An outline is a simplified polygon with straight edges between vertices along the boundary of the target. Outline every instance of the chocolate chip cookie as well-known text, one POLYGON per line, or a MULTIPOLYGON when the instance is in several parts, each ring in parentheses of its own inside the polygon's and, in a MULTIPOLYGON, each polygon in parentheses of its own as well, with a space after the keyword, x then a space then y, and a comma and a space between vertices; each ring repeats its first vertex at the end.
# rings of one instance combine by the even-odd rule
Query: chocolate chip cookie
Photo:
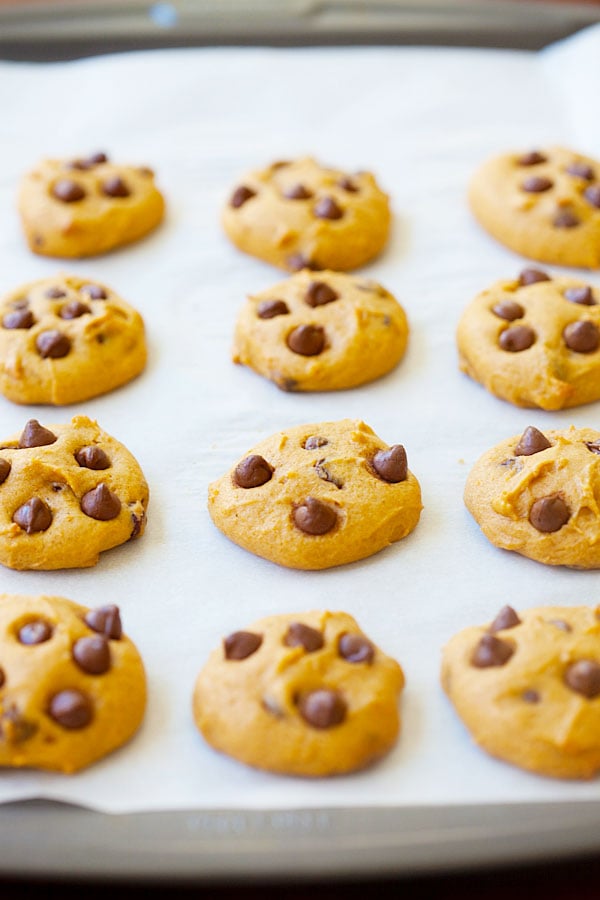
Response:
POLYGON ((146 685, 143 663, 134 644, 123 634, 119 609, 113 603, 92 610, 61 597, 0 594, 0 766, 29 767, 73 773, 105 756, 128 741, 138 729, 145 711, 146 685))
POLYGON ((479 223, 496 239, 521 255, 537 260, 561 265, 590 268, 600 268, 600 162, 561 146, 547 149, 503 154, 488 161, 475 173, 468 191, 472 210, 479 223))
POLYGON ((97 423, 84 416, 76 416, 68 424, 43 426, 35 419, 28 421, 21 433, 0 442, 0 563, 12 569, 53 569, 95 566, 101 553, 142 534, 145 527, 148 487, 138 463, 124 446, 100 429, 97 423))
POLYGON ((600 514, 597 497, 600 474, 600 432, 587 428, 571 427, 565 430, 540 430, 530 425, 522 435, 505 440, 487 452, 476 462, 467 479, 464 497, 466 505, 488 539, 496 546, 516 552, 545 564, 600 569, 600 514))
POLYGON ((309 612, 272 616, 252 624, 249 629, 231 633, 213 653, 199 675, 194 692, 193 707, 196 724, 210 746, 246 764, 278 773, 306 776, 331 776, 365 768, 388 752, 395 743, 400 726, 398 700, 405 681, 399 663, 384 654, 366 636, 352 617, 343 612, 309 612))
POLYGON ((299 426, 276 433, 251 450, 227 473, 210 485, 208 507, 214 523, 231 540, 253 553, 284 566, 299 569, 323 569, 365 558, 408 535, 417 525, 422 507, 419 482, 408 469, 406 451, 400 443, 389 447, 363 421, 346 419, 341 421, 299 426))
POLYGON ((325 167, 309 157, 293 161, 277 162, 265 169, 252 171, 243 176, 230 194, 222 215, 223 228, 230 239, 240 250, 288 271, 297 271, 304 268, 315 269, 352 270, 364 264, 379 254, 387 242, 391 218, 388 197, 378 186, 372 174, 361 171, 350 175, 340 170, 325 167))
POLYGON ((538 269, 522 270, 517 279, 499 281, 476 297, 461 316, 457 331, 460 368, 496 396, 522 407, 538 407, 549 410, 572 407, 600 399, 600 290, 582 280, 569 277, 553 277, 538 269))
POLYGON ((77 276, 61 275, 30 283, 12 291, 0 299, 0 392, 15 403, 63 405, 82 401, 115 389, 137 376, 145 367, 147 355, 143 320, 139 313, 106 286, 77 276))
POLYGON ((110 161, 105 153, 96 153, 88 157, 75 159, 45 159, 22 179, 18 203, 22 224, 29 247, 34 253, 46 256, 74 258, 98 255, 137 240, 156 228, 163 218, 165 206, 163 196, 155 185, 154 174, 150 168, 117 164, 110 161))
POLYGON ((456 710, 477 743, 490 754, 522 768, 547 776, 577 779, 593 777, 600 767, 600 608, 578 607, 544 607, 518 612, 505 605, 490 625, 466 628, 451 639, 443 651, 442 684, 456 710))
POLYGON ((373 380, 395 368, 404 353, 408 337, 408 326, 405 313, 394 297, 376 282, 330 271, 315 273, 304 270, 271 288, 249 298, 238 318, 235 331, 233 360, 253 369, 286 391, 321 391, 347 389, 373 380))

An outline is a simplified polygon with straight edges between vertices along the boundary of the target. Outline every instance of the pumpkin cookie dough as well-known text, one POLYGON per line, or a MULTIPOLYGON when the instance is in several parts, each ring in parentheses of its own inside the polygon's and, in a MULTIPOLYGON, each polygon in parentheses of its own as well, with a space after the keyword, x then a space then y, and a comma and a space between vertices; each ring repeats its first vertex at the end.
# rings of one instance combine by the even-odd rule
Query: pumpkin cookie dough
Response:
POLYGON ((494 238, 521 255, 540 261, 575 267, 600 268, 600 162, 563 147, 553 147, 548 149, 503 154, 488 161, 476 172, 470 184, 469 197, 471 208, 477 220, 494 238))
POLYGON ((143 321, 139 313, 106 286, 77 276, 61 275, 30 283, 12 291, 0 299, 0 392, 15 403, 63 405, 82 401, 115 389, 137 376, 145 367, 147 355, 143 321))
POLYGON ((22 224, 29 247, 34 253, 46 256, 76 258, 97 255, 137 240, 156 228, 164 216, 164 198, 155 185, 153 171, 145 167, 122 165, 111 162, 103 152, 80 159, 45 159, 22 179, 18 203, 22 224))
POLYGON ((456 332, 460 368, 493 394, 518 406, 554 410, 576 406, 600 399, 600 290, 581 280, 570 277, 552 277, 537 269, 524 269, 517 279, 499 281, 476 297, 462 315, 456 332))
POLYGON ((367 767, 388 752, 395 743, 400 727, 398 699, 405 681, 399 663, 382 653, 362 632, 353 617, 341 612, 309 612, 271 616, 225 638, 221 647, 214 651, 197 679, 192 705, 197 726, 210 746, 248 765, 278 773, 313 777, 343 774, 367 767))
POLYGON ((341 421, 299 426, 279 432, 258 444, 230 471, 209 486, 208 508, 214 523, 228 538, 256 555, 291 568, 312 570, 325 569, 368 557, 409 534, 417 525, 422 507, 419 483, 408 469, 405 448, 399 444, 388 446, 363 421, 346 419, 341 421))
POLYGON ((347 389, 373 380, 395 368, 404 353, 408 337, 408 326, 405 313, 394 297, 376 282, 330 271, 315 273, 303 270, 282 283, 249 298, 238 319, 235 331, 233 361, 250 367, 285 391, 321 391, 347 389))
POLYGON ((142 534, 145 527, 148 487, 137 461, 123 445, 101 430, 97 423, 84 416, 76 416, 68 424, 43 426, 35 419, 29 420, 21 433, 0 442, 0 563, 12 569, 53 569, 88 567, 96 564, 101 553, 142 534))
POLYGON ((541 607, 518 612, 506 605, 488 627, 468 627, 452 638, 444 649, 441 678, 444 689, 476 743, 492 755, 527 770, 547 776, 575 779, 591 778, 600 768, 600 610, 587 607, 541 607))
POLYGON ((275 163, 265 169, 252 171, 243 176, 231 193, 223 211, 222 222, 226 234, 239 249, 288 271, 297 271, 304 268, 315 269, 351 270, 361 266, 379 254, 387 242, 391 218, 388 197, 378 186, 373 175, 367 172, 348 174, 340 170, 324 167, 309 156, 293 161, 275 163))
POLYGON ((541 431, 530 425, 522 435, 507 439, 488 451, 476 462, 467 479, 464 496, 465 503, 486 536, 495 546, 511 550, 548 565, 562 565, 580 568, 600 568, 600 432, 587 428, 541 431))
POLYGON ((141 725, 146 703, 146 682, 143 664, 136 647, 123 633, 118 606, 111 604, 92 610, 61 597, 0 594, 0 766, 27 767, 73 773, 100 759, 129 740, 141 725))

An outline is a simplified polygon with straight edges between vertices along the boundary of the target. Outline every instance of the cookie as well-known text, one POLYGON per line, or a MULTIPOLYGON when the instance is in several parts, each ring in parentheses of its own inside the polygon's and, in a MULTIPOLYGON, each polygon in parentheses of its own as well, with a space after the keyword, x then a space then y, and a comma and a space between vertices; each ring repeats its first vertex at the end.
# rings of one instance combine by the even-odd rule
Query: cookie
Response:
POLYGON ((71 774, 89 765, 122 745, 132 737, 142 722, 146 701, 146 683, 143 663, 135 646, 123 633, 118 607, 111 604, 92 610, 61 597, 0 594, 0 766, 38 768, 71 774))
POLYGON ((388 446, 363 421, 346 419, 339 421, 293 427, 269 437, 247 453, 231 470, 209 486, 209 512, 216 526, 232 541, 256 555, 290 568, 314 570, 330 568, 367 557, 408 535, 417 525, 422 507, 419 482, 408 469, 405 448, 399 444, 388 446))
POLYGON ((600 608, 578 607, 543 607, 517 612, 509 606, 504 606, 489 626, 466 628, 451 639, 443 651, 442 684, 457 712, 477 744, 492 755, 522 768, 547 776, 575 779, 591 778, 600 768, 600 608))
POLYGON ((62 275, 30 283, 11 292, 0 299, 0 392, 13 402, 21 404, 48 404, 61 405, 79 402, 115 389, 137 376, 145 367, 147 355, 143 321, 139 313, 125 302, 108 287, 80 277, 62 275))
POLYGON ((210 746, 248 765, 277 773, 317 777, 346 773, 367 767, 392 749, 400 728, 398 699, 405 680, 398 662, 387 656, 368 639, 351 616, 343 612, 313 612, 277 615, 257 621, 247 630, 231 633, 210 657, 197 679, 193 699, 193 713, 198 728, 210 746))
POLYGON ((103 152, 84 159, 45 159, 22 178, 18 202, 19 211, 25 235, 30 248, 34 253, 46 256, 73 258, 94 256, 138 240, 157 227, 164 217, 164 198, 155 185, 153 171, 145 167, 129 166, 112 163, 103 152))
POLYGON ((265 169, 249 172, 239 182, 230 195, 222 214, 222 224, 230 240, 241 250, 288 271, 297 271, 304 268, 315 269, 351 270, 361 266, 379 254, 387 242, 391 218, 388 197, 378 186, 373 175, 367 172, 359 172, 349 175, 340 170, 324 167, 310 157, 288 162, 277 162, 265 169))
POLYGON ((456 331, 460 368, 493 394, 518 406, 554 410, 576 406, 600 399, 600 290, 578 279, 567 277, 552 278, 538 269, 524 269, 517 279, 500 281, 478 295, 463 313, 456 331))
POLYGON ((519 254, 540 261, 568 266, 592 268, 600 268, 600 162, 565 148, 553 147, 548 149, 504 154, 487 161, 473 176, 469 189, 469 199, 472 211, 479 223, 496 239, 519 254))
POLYGON ((253 369, 286 391, 322 391, 346 389, 371 381, 387 373, 396 366, 404 354, 408 337, 408 326, 405 313, 394 297, 376 282, 330 271, 320 272, 318 276, 308 270, 303 270, 271 288, 249 298, 238 318, 235 331, 233 360, 253 369))
POLYGON ((531 425, 521 435, 507 439, 484 454, 474 465, 466 482, 464 498, 467 507, 492 544, 549 565, 562 565, 581 568, 600 568, 600 514, 597 498, 600 475, 600 432, 587 428, 571 427, 565 430, 539 430, 531 425))
POLYGON ((96 564, 101 553, 142 534, 145 527, 148 487, 138 463, 123 445, 101 430, 97 423, 84 416, 76 416, 67 424, 43 426, 36 420, 29 420, 21 433, 0 442, 0 563, 12 569, 52 569, 90 567, 96 564))

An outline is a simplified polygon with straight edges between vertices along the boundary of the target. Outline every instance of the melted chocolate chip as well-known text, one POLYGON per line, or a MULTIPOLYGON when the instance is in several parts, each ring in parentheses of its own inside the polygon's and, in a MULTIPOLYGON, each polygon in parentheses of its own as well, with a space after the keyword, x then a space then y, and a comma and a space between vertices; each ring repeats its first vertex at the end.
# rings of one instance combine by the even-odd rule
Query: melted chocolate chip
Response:
POLYGON ((18 449, 23 449, 49 445, 53 444, 57 440, 57 436, 52 432, 44 427, 35 419, 31 419, 26 424, 20 436, 18 444, 18 449))
POLYGON ((582 305, 591 306, 596 305, 591 286, 583 286, 581 287, 577 287, 567 288, 564 292, 564 296, 568 301, 582 305))
POLYGON ((526 689, 522 695, 522 699, 526 702, 531 704, 535 704, 539 703, 541 698, 539 693, 535 690, 531 689, 526 689))
POLYGON ((514 451, 515 456, 530 456, 549 448, 552 446, 543 433, 533 426, 529 426, 524 431, 514 451))
POLYGON ((0 458, 0 485, 4 483, 9 474, 11 469, 11 465, 9 461, 1 457, 0 458))
POLYGON ((17 309, 8 313, 3 317, 2 324, 5 329, 30 329, 35 323, 34 317, 31 311, 27 309, 17 309))
POLYGON ((563 331, 563 338, 567 347, 572 350, 579 353, 590 353, 596 351, 600 343, 600 333, 597 326, 592 322, 588 320, 581 320, 567 325, 563 331))
POLYGON ((304 503, 294 508, 292 516, 295 524, 303 533, 311 535, 322 535, 327 533, 333 529, 337 522, 337 513, 334 508, 312 497, 307 497, 304 503))
POLYGON ((597 208, 600 208, 600 185, 595 185, 587 188, 584 193, 585 198, 589 204, 597 208))
POLYGON ((340 656, 348 662, 353 663, 372 663, 375 651, 373 644, 365 637, 361 635, 347 633, 340 636, 338 643, 338 651, 340 656))
POLYGON ((589 699, 593 699, 600 694, 600 666, 596 661, 590 660, 579 660, 570 664, 567 668, 564 675, 564 680, 568 687, 589 699))
POLYGON ((586 445, 589 450, 594 453, 599 454, 600 454, 600 441, 597 441, 593 442, 585 442, 586 445))
POLYGON ((256 195, 256 191, 242 185, 235 189, 230 199, 230 206, 235 209, 239 208, 256 195))
POLYGON ((61 179, 55 183, 52 189, 52 193, 55 198, 65 203, 70 203, 77 202, 83 199, 86 195, 84 188, 76 182, 70 179, 61 179))
POLYGON ((343 481, 329 470, 326 464, 326 460, 324 458, 315 462, 315 471, 318 477, 323 480, 333 484, 339 489, 343 488, 343 481))
POLYGON ((6 679, 4 671, 1 667, 0 669, 0 688, 4 686, 6 679))
POLYGON ((86 614, 84 620, 88 627, 94 631, 111 639, 116 640, 120 639, 122 635, 122 625, 119 608, 115 605, 110 604, 98 608, 92 609, 86 614))
POLYGON ((498 317, 508 321, 512 321, 521 318, 525 315, 525 309, 518 303, 511 300, 503 300, 492 307, 492 312, 498 317))
POLYGON ((42 358, 49 358, 53 359, 62 358, 69 354, 71 347, 71 342, 68 336, 57 330, 49 330, 40 333, 36 339, 36 347, 39 354, 42 358))
POLYGON ((66 296, 66 292, 61 288, 57 286, 52 286, 46 290, 45 293, 46 298, 51 299, 58 299, 62 298, 66 296))
POLYGON ((238 661, 246 659, 257 651, 260 647, 263 641, 263 636, 252 632, 243 631, 239 631, 231 634, 223 640, 224 653, 226 660, 238 661))
POLYGON ((130 196, 131 192, 128 186, 120 176, 114 175, 104 180, 101 186, 101 190, 104 195, 114 198, 124 198, 130 196))
POLYGON ((521 185, 522 190, 529 193, 542 193, 552 188, 553 184, 552 180, 543 176, 531 176, 524 181, 521 185))
POLYGON ((0 737, 8 744, 19 744, 24 742, 30 738, 37 732, 38 728, 37 724, 26 719, 18 708, 13 705, 0 714, 0 737))
POLYGON ((19 630, 18 635, 18 639, 21 644, 29 646, 37 645, 48 641, 52 635, 52 627, 45 620, 34 620, 23 625, 19 630))
POLYGON ((66 689, 56 694, 51 698, 48 711, 51 718, 65 729, 76 730, 86 727, 93 719, 93 709, 91 701, 88 696, 79 690, 71 689, 66 689))
POLYGON ((534 331, 528 326, 513 326, 501 332, 499 339, 499 344, 502 349, 509 352, 521 352, 531 347, 535 342, 536 337, 534 331))
POLYGON ((547 157, 535 149, 524 154, 517 159, 517 164, 521 166, 531 166, 543 163, 547 161, 547 157))
POLYGON ((385 481, 391 483, 398 483, 406 480, 408 473, 406 451, 402 445, 393 445, 386 450, 380 450, 375 453, 372 462, 372 466, 379 477, 385 481))
POLYGON ((107 294, 105 290, 101 285, 90 283, 91 284, 86 284, 80 287, 79 291, 88 295, 92 300, 103 300, 107 299, 107 294))
POLYGON ((355 193, 359 192, 359 188, 357 184, 350 178, 348 176, 344 176, 337 181, 338 186, 344 190, 351 193, 355 193))
POLYGON ((257 309, 257 314, 260 319, 270 319, 280 315, 285 315, 289 314, 289 309, 286 303, 282 300, 264 300, 259 305, 257 309))
POLYGON ((132 512, 131 514, 132 526, 132 530, 130 534, 129 540, 135 538, 141 534, 143 525, 145 520, 145 513, 139 516, 132 512))
POLYGON ((543 533, 552 533, 561 529, 568 521, 570 517, 570 510, 562 498, 558 495, 554 495, 536 500, 531 506, 529 514, 529 520, 533 527, 537 530, 543 533))
POLYGON ((552 223, 555 228, 563 228, 568 229, 576 227, 581 224, 581 220, 578 215, 571 210, 567 209, 560 209, 555 215, 552 223))
POLYGON ((105 673, 111 668, 111 657, 109 645, 107 638, 103 635, 99 634, 95 636, 81 638, 75 642, 72 648, 72 652, 73 658, 81 670, 89 674, 98 675, 105 673))
POLYGON ((295 200, 305 200, 313 197, 313 193, 301 184, 296 184, 284 190, 283 195, 286 199, 295 200))
POLYGON ((304 449, 311 450, 317 449, 323 446, 325 446, 329 443, 327 439, 316 435, 312 435, 306 439, 303 445, 304 449))
POLYGON ((308 324, 310 325, 301 325, 292 330, 287 338, 287 346, 294 352, 300 355, 307 356, 313 356, 318 355, 324 350, 326 341, 324 329, 320 326, 308 324))
POLYGON ((96 520, 105 521, 111 520, 117 517, 121 510, 121 502, 117 496, 110 490, 106 484, 100 483, 97 487, 87 492, 81 499, 80 505, 82 510, 87 516, 96 520))
POLYGON ((589 164, 579 161, 575 161, 566 166, 566 172, 571 175, 588 181, 593 181, 595 177, 594 169, 589 164))
POLYGON ((13 515, 13 521, 28 534, 42 532, 48 529, 52 522, 52 514, 48 506, 38 498, 34 497, 18 508, 13 515))
POLYGON ((323 281, 312 281, 305 294, 304 300, 309 306, 313 308, 331 303, 339 298, 339 294, 323 281))
POLYGON ((78 300, 73 300, 61 307, 59 314, 62 319, 72 319, 80 317, 85 314, 91 313, 90 307, 78 300))
POLYGON ((324 639, 322 633, 316 629, 299 622, 293 622, 290 625, 284 639, 284 643, 288 646, 292 647, 301 646, 309 653, 315 652, 323 647, 324 643, 324 639))
POLYGON ((266 483, 271 479, 274 469, 261 455, 251 455, 240 462, 236 467, 234 471, 234 480, 237 485, 242 488, 248 489, 260 486, 266 483))
POLYGON ((471 657, 471 664, 477 668, 497 667, 505 665, 515 652, 513 646, 509 643, 489 633, 483 635, 477 645, 471 657))
POLYGON ((322 197, 316 204, 313 209, 314 215, 318 218, 330 220, 338 220, 342 218, 344 214, 344 211, 332 197, 322 197))
POLYGON ((527 268, 522 270, 519 276, 518 282, 520 287, 528 286, 535 283, 552 280, 550 276, 546 273, 544 271, 532 268, 527 268))
POLYGON ((522 623, 516 612, 511 606, 505 604, 501 609, 489 627, 489 631, 492 633, 503 630, 510 629, 522 623))
POLYGON ((328 689, 320 689, 307 694, 301 697, 298 702, 298 707, 301 717, 311 726, 318 729, 327 729, 343 722, 347 711, 347 706, 342 696, 336 691, 328 689))

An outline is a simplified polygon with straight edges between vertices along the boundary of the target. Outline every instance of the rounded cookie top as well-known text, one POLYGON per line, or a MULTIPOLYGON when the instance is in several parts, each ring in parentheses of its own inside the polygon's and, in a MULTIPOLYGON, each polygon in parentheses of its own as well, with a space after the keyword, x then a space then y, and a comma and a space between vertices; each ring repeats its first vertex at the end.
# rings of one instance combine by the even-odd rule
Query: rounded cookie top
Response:
POLYGON ((289 271, 296 271, 304 268, 346 270, 357 268, 380 253, 387 241, 391 218, 388 197, 383 193, 370 173, 361 171, 350 175, 339 170, 324 167, 309 156, 290 162, 277 162, 265 169, 248 172, 239 182, 230 195, 223 211, 222 220, 225 231, 233 243, 241 250, 289 271))
POLYGON ((53 569, 95 566, 101 552, 114 547, 142 534, 145 527, 148 487, 137 461, 123 445, 100 429, 97 423, 84 416, 76 416, 67 424, 43 426, 36 420, 29 420, 21 433, 0 442, 0 563, 14 569, 53 569))
POLYGON ((131 380, 144 369, 147 355, 143 321, 139 313, 107 286, 77 276, 60 275, 27 284, 14 290, 0 298, 0 392, 13 402, 24 404, 49 404, 60 405, 79 402, 107 392, 131 380))
POLYGON ((485 453, 474 465, 467 479, 464 497, 466 505, 488 539, 495 545, 550 565, 563 565, 582 568, 600 568, 600 513, 597 502, 598 486, 600 482, 600 432, 592 429, 571 427, 565 430, 539 430, 531 425, 522 434, 505 440, 485 453))
POLYGON ((300 569, 325 569, 367 557, 409 534, 417 525, 422 507, 419 483, 408 469, 405 448, 399 444, 389 447, 361 420, 346 420, 299 426, 272 435, 247 453, 233 469, 209 486, 208 508, 214 523, 231 540, 253 553, 284 566, 300 569))
POLYGON ((553 147, 548 149, 504 154, 487 161, 473 176, 469 190, 469 198, 472 210, 479 223, 494 237, 511 249, 533 259, 562 265, 592 268, 600 268, 600 162, 563 147, 553 147))
POLYGON ((235 331, 233 359, 275 382, 281 389, 289 391, 324 391, 350 388, 374 380, 394 368, 404 354, 408 336, 408 326, 405 313, 394 297, 376 282, 330 271, 315 273, 305 269, 269 289, 249 298, 238 318, 235 331))
POLYGON ((44 159, 22 179, 18 203, 22 224, 30 249, 37 254, 68 258, 94 256, 137 240, 155 228, 162 220, 164 213, 164 199, 155 184, 153 171, 145 167, 122 165, 111 162, 104 153, 97 153, 85 159, 44 159))
POLYGON ((73 773, 89 765, 128 741, 142 723, 146 701, 146 680, 142 661, 136 647, 123 633, 118 606, 110 604, 92 610, 61 597, 0 594, 0 766, 29 767, 73 773))
POLYGON ((600 291, 584 281, 569 277, 551 277, 539 269, 524 269, 517 279, 500 281, 478 295, 462 314, 457 331, 460 368, 493 394, 518 406, 555 410, 584 404, 600 398, 600 291))
POLYGON ((398 697, 405 681, 399 663, 382 653, 360 629, 354 618, 344 612, 311 612, 270 616, 226 637, 221 647, 214 651, 198 677, 193 696, 194 717, 199 730, 212 747, 248 765, 278 773, 308 776, 327 776, 350 772, 368 766, 393 748, 399 729, 398 697))
POLYGON ((466 628, 451 639, 443 651, 442 684, 457 712, 478 744, 489 753, 522 768, 544 775, 565 778, 590 778, 600 769, 600 610, 587 607, 542 607, 517 612, 509 606, 504 606, 490 625, 466 628))

